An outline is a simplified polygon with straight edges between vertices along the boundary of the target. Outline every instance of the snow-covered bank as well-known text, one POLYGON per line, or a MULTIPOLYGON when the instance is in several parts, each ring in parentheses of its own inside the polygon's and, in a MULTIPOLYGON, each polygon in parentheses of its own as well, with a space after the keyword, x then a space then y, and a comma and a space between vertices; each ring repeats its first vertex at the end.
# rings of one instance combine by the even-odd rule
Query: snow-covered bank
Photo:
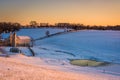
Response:
POLYGON ((45 64, 55 66, 59 66, 62 70, 66 70, 75 72, 79 72, 78 73, 82 71, 92 72, 96 72, 103 73, 103 72, 107 74, 117 75, 120 76, 120 68, 119 70, 120 66, 119 64, 113 64, 105 66, 99 67, 83 67, 71 65, 69 59, 76 59, 76 56, 69 54, 69 52, 64 53, 66 52, 60 50, 56 50, 55 48, 48 49, 40 47, 34 47, 32 48, 34 51, 36 56, 34 57, 39 58, 41 58, 45 64), (58 51, 60 52, 55 52, 58 51))
POLYGON ((44 62, 39 58, 29 57, 23 56, 25 55, 21 55, 17 54, 19 55, 12 55, 8 58, 6 58, 0 57, 0 80, 23 80, 21 79, 26 80, 119 80, 120 78, 120 76, 108 75, 108 74, 92 72, 86 71, 88 72, 82 71, 78 73, 70 71, 62 70, 62 72, 59 68, 59 66, 56 66, 56 67, 44 64, 44 62))
MULTIPOLYGON (((61 80, 79 80, 80 76, 83 75, 86 77, 90 77, 90 79, 84 78, 86 79, 81 78, 80 80, 104 80, 110 80, 108 79, 115 80, 119 80, 120 78, 120 65, 114 63, 120 63, 120 31, 99 31, 94 30, 92 31, 86 30, 82 30, 82 31, 71 33, 66 34, 52 37, 50 37, 46 39, 38 41, 36 41, 34 46, 31 49, 35 52, 35 56, 30 58, 31 54, 28 48, 24 47, 18 47, 25 56, 21 55, 16 55, 16 53, 9 53, 9 48, 11 47, 5 47, 5 50, 10 54, 10 58, 6 58, 6 64, 8 60, 16 61, 16 66, 20 64, 22 66, 21 63, 27 65, 23 67, 24 68, 26 69, 26 66, 28 65, 32 65, 33 71, 31 71, 29 75, 30 75, 35 72, 32 72, 35 70, 36 72, 39 68, 45 70, 43 69, 48 69, 56 71, 55 74, 59 76, 60 77, 62 77, 61 80), (69 63, 69 59, 93 59, 103 61, 107 61, 113 63, 113 64, 108 66, 102 67, 86 67, 74 66, 69 63), (75 78, 73 78, 69 76, 67 77, 66 75, 64 78, 64 74, 75 76, 75 78), (62 75, 60 74, 59 74, 59 71, 63 73, 62 75), (98 78, 92 75, 99 76, 98 78), (37 68, 35 67, 33 66, 37 66, 37 68), (79 75, 79 77, 77 76, 75 75, 79 75), (58 74, 56 73, 57 72, 58 72, 58 74)), ((17 34, 26 35, 35 38, 37 38, 45 35, 46 30, 52 31, 52 33, 56 32, 59 32, 59 29, 50 30, 48 29, 38 29, 40 30, 35 29, 23 29, 17 34), (26 33, 27 31, 28 30, 28 33, 26 33)), ((47 75, 51 74, 49 72, 45 71, 46 75, 47 75)), ((26 73, 30 71, 27 70, 25 71, 23 71, 23 73, 26 72, 26 73)), ((20 72, 22 73, 22 68, 20 68, 21 71, 20 72)), ((54 76, 53 75, 49 75, 51 76, 54 78, 54 76)), ((17 69, 14 66, 15 70, 17 69)), ((10 63, 8 66, 11 65, 10 63)), ((38 75, 36 77, 40 75, 38 74, 38 75)), ((28 75, 24 75, 27 76, 29 76, 28 75)), ((2 59, 1 62, 3 59, 2 57, 2 59)), ((38 72, 35 73, 40 73, 38 72)))
MULTIPOLYGON (((56 52, 56 50, 52 49, 51 50, 39 47, 33 47, 32 49, 34 50, 35 54, 35 56, 34 57, 30 56, 32 55, 30 51, 29 52, 28 48, 23 47, 19 47, 19 48, 22 52, 22 54, 26 55, 27 58, 27 56, 36 60, 37 59, 38 59, 35 63, 38 65, 42 65, 41 64, 40 62, 39 64, 39 59, 43 62, 42 64, 52 66, 50 67, 55 67, 55 69, 59 67, 59 69, 65 71, 63 70, 67 71, 71 71, 76 73, 76 72, 78 73, 82 71, 85 72, 96 72, 101 73, 105 72, 103 73, 108 74, 116 75, 120 76, 120 65, 118 64, 113 64, 105 66, 99 67, 83 67, 71 65, 69 59, 73 59, 77 56, 74 56, 70 54, 64 52, 59 50, 59 52, 56 52)), ((9 53, 9 51, 8 49, 10 48, 6 48, 6 50, 8 50, 8 53, 13 55, 13 53, 9 53)), ((24 60, 24 59, 25 58, 21 59, 24 60)), ((16 54, 15 52, 14 55, 16 54)), ((32 62, 31 60, 30 62, 32 62)))
MULTIPOLYGON (((70 53, 77 56, 75 57, 78 59, 90 59, 92 58, 97 59, 102 61, 106 61, 116 63, 120 63, 120 31, 107 31, 91 30, 80 30, 82 31, 71 33, 61 35, 57 36, 56 36, 42 40, 36 41, 34 46, 45 48, 50 50, 51 49, 58 50, 58 52, 62 51, 62 53, 65 52, 70 53)), ((22 35, 29 36, 35 39, 38 38, 45 36, 45 33, 47 30, 50 31, 51 34, 59 32, 63 32, 65 30, 61 29, 42 28, 40 29, 22 29, 16 33, 19 35, 22 35)), ((8 34, 3 34, 3 37, 6 37, 7 35, 8 34)))

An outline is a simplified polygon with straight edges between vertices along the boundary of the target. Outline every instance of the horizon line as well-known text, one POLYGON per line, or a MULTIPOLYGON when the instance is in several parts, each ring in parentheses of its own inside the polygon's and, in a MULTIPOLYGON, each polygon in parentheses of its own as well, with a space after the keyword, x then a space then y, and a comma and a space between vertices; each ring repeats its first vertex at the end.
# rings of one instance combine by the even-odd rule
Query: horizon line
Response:
MULTIPOLYGON (((63 23, 76 24, 82 24, 86 26, 89 26, 87 25, 92 26, 115 26, 120 25, 120 24, 114 24, 112 25, 108 24, 104 25, 100 24, 91 24, 93 25, 89 24, 79 23, 67 22, 58 22, 54 23, 44 22, 38 22, 36 21, 38 25, 39 24, 44 23, 48 23, 48 25, 54 25, 58 23, 63 23)), ((36 20, 31 20, 29 23, 25 23, 14 21, 0 21, 1 24, 3 22, 10 23, 8 22, 13 23, 18 23, 22 25, 23 26, 31 25, 30 24, 31 21, 35 21, 36 20)))

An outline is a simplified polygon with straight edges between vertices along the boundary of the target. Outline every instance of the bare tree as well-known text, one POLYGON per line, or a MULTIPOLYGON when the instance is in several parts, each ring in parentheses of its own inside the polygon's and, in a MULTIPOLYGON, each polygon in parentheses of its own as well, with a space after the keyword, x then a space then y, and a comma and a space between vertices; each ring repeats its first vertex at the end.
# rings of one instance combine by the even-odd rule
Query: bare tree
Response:
POLYGON ((30 21, 30 23, 29 23, 31 27, 37 27, 38 25, 39 24, 35 21, 30 21))

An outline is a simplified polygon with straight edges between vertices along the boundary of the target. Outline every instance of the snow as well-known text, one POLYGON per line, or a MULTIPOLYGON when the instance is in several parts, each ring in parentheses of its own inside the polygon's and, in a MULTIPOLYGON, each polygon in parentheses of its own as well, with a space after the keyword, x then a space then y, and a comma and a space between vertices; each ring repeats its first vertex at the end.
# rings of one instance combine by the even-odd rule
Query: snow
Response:
MULTIPOLYGON (((88 73, 98 73, 103 74, 116 75, 120 76, 120 71, 119 69, 120 65, 117 63, 120 63, 120 31, 108 31, 90 30, 81 30, 81 31, 69 33, 51 37, 43 40, 36 41, 34 47, 32 47, 33 51, 35 52, 35 56, 34 59, 39 58, 42 60, 42 64, 49 66, 56 68, 56 66, 60 68, 61 70, 65 71, 69 71, 77 73, 85 72, 88 73), (70 64, 69 63, 69 59, 96 59, 101 61, 105 61, 114 63, 115 65, 111 65, 103 67, 96 67, 98 68, 84 67, 74 66, 70 64), (105 73, 102 72, 105 70, 105 73), (116 62, 117 64, 115 64, 116 62)), ((16 33, 19 35, 22 35, 29 36, 35 39, 41 37, 45 36, 45 33, 48 29, 50 32, 50 34, 56 33, 57 32, 61 32, 65 30, 61 29, 55 29, 47 28, 49 29, 43 28, 41 29, 23 29, 16 33)), ((18 49, 21 49, 22 53, 23 53, 27 56, 31 56, 31 54, 28 48, 21 47, 18 49)), ((38 65, 41 65, 41 63, 40 63, 36 61, 34 62, 38 65)), ((7 35, 2 35, 5 36, 7 35)), ((7 48, 6 50, 8 50, 7 48)), ((29 61, 28 62, 29 64, 29 61)))
POLYGON ((32 54, 28 48, 24 47, 19 47, 19 50, 21 50, 21 53, 27 56, 32 56, 32 54))
MULTIPOLYGON (((34 29, 19 29, 21 30, 17 32, 16 31, 17 35, 22 36, 28 36, 34 39, 39 38, 47 35, 44 33, 47 31, 49 31, 51 35, 52 34, 59 32, 63 32, 64 30, 65 29, 60 29, 52 28, 54 29, 50 28, 36 28, 34 29)), ((8 38, 9 37, 9 33, 3 33, 2 36, 4 38, 8 38)))
POLYGON ((28 36, 18 36, 19 39, 24 40, 29 39, 30 41, 30 37, 28 36))
POLYGON ((120 63, 120 56, 119 58, 120 54, 120 31, 98 31, 94 30, 92 31, 86 30, 81 31, 77 32, 61 35, 49 38, 44 40, 36 41, 36 46, 40 46, 44 48, 51 49, 53 48, 68 52, 70 52, 75 55, 76 55, 76 59, 84 59, 95 58, 101 61, 106 61, 116 63, 120 63))
POLYGON ((8 58, 6 58, 0 57, 0 79, 3 80, 22 80, 20 79, 29 80, 119 80, 120 78, 120 76, 109 75, 107 74, 91 72, 82 72, 82 71, 79 73, 68 71, 64 71, 66 70, 62 71, 57 68, 58 67, 53 67, 51 68, 50 66, 46 65, 37 65, 41 63, 42 63, 41 59, 36 58, 32 57, 27 57, 23 55, 17 54, 18 55, 13 55, 8 58), (58 70, 55 70, 56 69, 58 70))
MULTIPOLYGON (((35 50, 33 50, 37 53, 42 52, 40 53, 44 53, 48 56, 46 56, 43 54, 39 54, 40 57, 44 57, 45 60, 46 57, 50 58, 50 57, 52 58, 46 61, 46 60, 44 61, 48 62, 50 64, 58 65, 59 62, 61 64, 69 62, 68 59, 93 59, 101 61, 105 61, 114 63, 120 63, 120 31, 100 31, 95 30, 91 31, 87 30, 82 30, 82 31, 66 34, 53 37, 49 38, 44 40, 36 41, 36 46, 33 48, 37 47, 41 47, 44 49, 39 51, 35 50), (67 56, 62 52, 66 52, 74 54, 76 56, 67 56), (57 56, 51 54, 53 53, 57 55, 57 52, 54 51, 61 51, 62 56, 57 56), (54 61, 49 61, 52 60, 54 61)), ((106 70, 106 73, 111 74, 120 75, 120 71, 119 69, 120 65, 118 64, 117 67, 113 66, 113 65, 109 67, 97 68, 93 68, 101 72, 103 72, 103 70, 106 70)), ((74 67, 75 71, 79 71, 79 68, 75 68, 74 67)), ((71 68, 70 69, 71 71, 71 68)), ((87 70, 88 72, 88 69, 87 70)))

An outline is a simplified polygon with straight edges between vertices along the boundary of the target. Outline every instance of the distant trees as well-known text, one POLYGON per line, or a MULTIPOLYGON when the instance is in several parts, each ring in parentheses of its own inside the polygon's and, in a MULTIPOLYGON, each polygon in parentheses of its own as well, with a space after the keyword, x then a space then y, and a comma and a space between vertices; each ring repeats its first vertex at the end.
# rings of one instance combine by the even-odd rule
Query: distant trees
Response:
POLYGON ((120 25, 110 26, 97 26, 95 25, 93 26, 81 24, 69 23, 56 23, 52 25, 51 25, 48 23, 38 23, 35 21, 30 21, 29 25, 23 26, 21 27, 24 28, 41 28, 45 27, 46 28, 60 28, 69 29, 80 30, 87 29, 92 30, 90 29, 95 30, 120 30, 120 25))
POLYGON ((17 31, 21 28, 44 28, 42 27, 49 28, 59 28, 68 29, 81 30, 85 29, 94 30, 120 30, 120 25, 110 26, 97 26, 95 25, 93 26, 81 24, 66 23, 56 23, 53 25, 48 24, 50 23, 38 23, 35 21, 30 21, 29 25, 23 26, 22 27, 20 23, 3 22, 0 22, 0 34, 4 32, 7 33, 8 32, 12 32, 17 31))
POLYGON ((36 28, 38 25, 39 24, 35 21, 30 21, 30 23, 29 23, 31 27, 36 28))
POLYGON ((49 23, 40 23, 40 25, 38 26, 43 27, 49 27, 49 23))
POLYGON ((4 32, 6 33, 18 31, 19 30, 21 26, 20 23, 16 23, 6 22, 0 22, 0 34, 4 32))

